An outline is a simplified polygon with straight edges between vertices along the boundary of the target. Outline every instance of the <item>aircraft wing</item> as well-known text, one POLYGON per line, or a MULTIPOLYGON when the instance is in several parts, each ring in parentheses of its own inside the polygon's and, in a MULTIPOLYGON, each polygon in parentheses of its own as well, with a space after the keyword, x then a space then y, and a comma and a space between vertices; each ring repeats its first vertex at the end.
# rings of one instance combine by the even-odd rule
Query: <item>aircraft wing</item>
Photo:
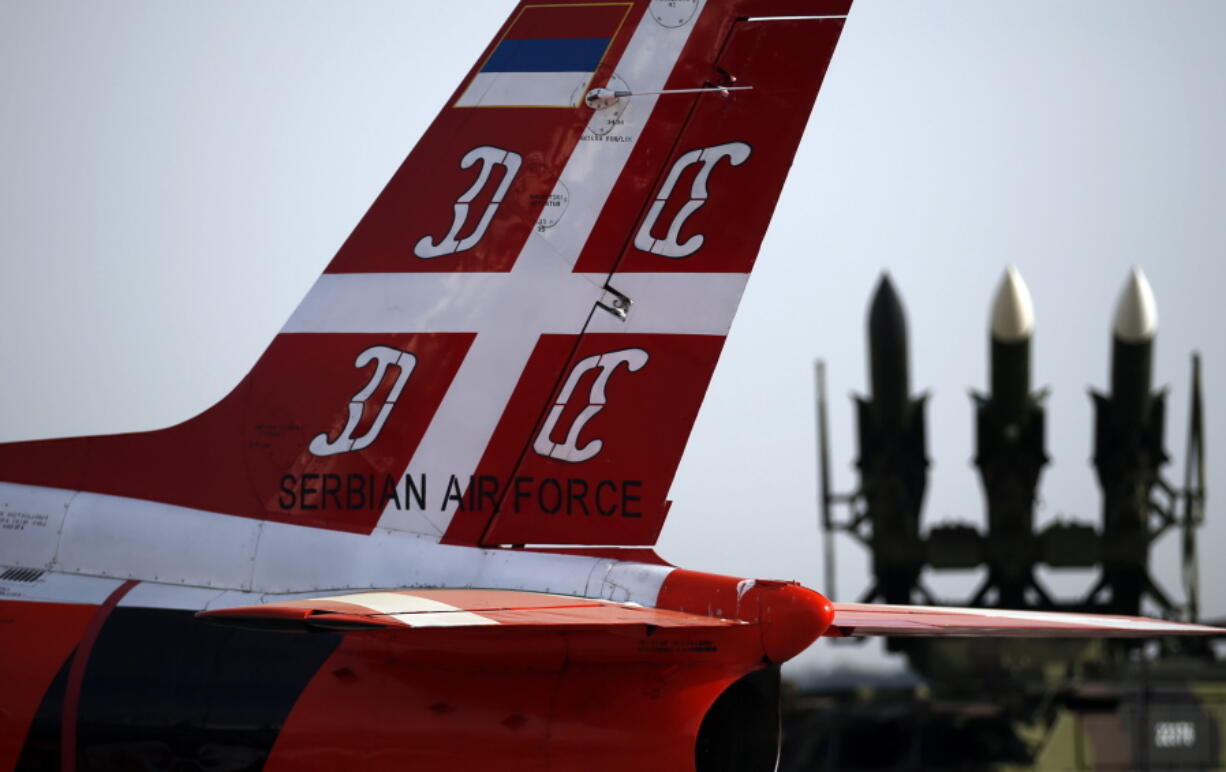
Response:
POLYGON ((870 636, 1049 637, 1151 637, 1196 634, 1226 634, 1226 629, 1200 625, 1137 617, 1076 613, 1021 611, 976 608, 844 603, 835 602, 833 622, 823 635, 830 637, 870 636))
POLYGON ((621 626, 646 625, 665 628, 713 628, 743 626, 748 622, 624 603, 542 593, 499 590, 445 589, 441 590, 389 590, 358 593, 201 611, 196 616, 220 624, 297 632, 316 630, 354 630, 388 628, 465 627, 498 626, 537 630, 587 630, 621 626))

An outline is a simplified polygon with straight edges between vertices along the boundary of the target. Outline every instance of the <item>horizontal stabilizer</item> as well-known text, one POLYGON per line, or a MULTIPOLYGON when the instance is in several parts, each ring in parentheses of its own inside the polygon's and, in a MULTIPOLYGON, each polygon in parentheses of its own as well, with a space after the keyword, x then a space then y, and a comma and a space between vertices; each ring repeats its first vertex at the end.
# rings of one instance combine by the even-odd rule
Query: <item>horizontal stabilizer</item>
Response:
POLYGON ((219 624, 294 632, 317 630, 351 630, 397 628, 505 626, 537 630, 563 630, 598 629, 613 626, 647 625, 670 628, 706 628, 740 626, 746 622, 616 602, 541 593, 495 590, 453 589, 449 590, 387 590, 286 601, 250 606, 201 611, 196 616, 219 624))
POLYGON ((1125 616, 1056 612, 1018 611, 976 608, 834 603, 834 620, 824 635, 828 637, 870 636, 904 636, 1015 637, 1150 637, 1197 634, 1226 634, 1226 629, 1201 625, 1125 616))

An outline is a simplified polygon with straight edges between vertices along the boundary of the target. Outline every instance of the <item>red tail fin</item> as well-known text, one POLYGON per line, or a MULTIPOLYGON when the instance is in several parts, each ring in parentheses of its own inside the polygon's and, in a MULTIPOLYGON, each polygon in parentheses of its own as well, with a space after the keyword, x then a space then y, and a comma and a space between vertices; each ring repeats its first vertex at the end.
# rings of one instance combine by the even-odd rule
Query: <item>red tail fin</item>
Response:
POLYGON ((468 544, 650 545, 667 514, 666 494, 851 0, 714 0, 633 2, 521 4, 249 375, 221 403, 186 423, 157 432, 0 445, 0 471, 12 482, 106 493, 249 517, 357 532, 383 526, 468 544), (596 87, 605 89, 593 110, 584 99, 596 87))

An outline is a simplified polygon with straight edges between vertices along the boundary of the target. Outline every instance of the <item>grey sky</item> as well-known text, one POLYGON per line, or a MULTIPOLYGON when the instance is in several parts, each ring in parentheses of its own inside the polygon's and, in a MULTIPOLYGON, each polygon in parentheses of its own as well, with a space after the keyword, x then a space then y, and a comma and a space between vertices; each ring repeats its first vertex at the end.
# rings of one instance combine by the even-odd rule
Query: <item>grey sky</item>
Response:
MULTIPOLYGON (((1169 385, 1167 446, 1177 460, 1168 475, 1181 480, 1190 350, 1205 354, 1210 488, 1209 526, 1202 532, 1206 615, 1226 616, 1225 567, 1214 555, 1226 538, 1226 516, 1214 504, 1225 489, 1226 362, 1221 313, 1226 192, 1226 6, 1217 1, 935 2, 903 4, 857 0, 678 476, 659 552, 681 566, 741 575, 795 578, 821 590, 820 542, 815 527, 812 359, 828 360, 837 483, 850 488, 854 438, 849 392, 865 388, 864 313, 878 271, 888 266, 907 307, 911 329, 913 389, 933 391, 928 414, 932 467, 926 518, 982 521, 967 390, 985 386, 988 306, 1006 263, 1017 264, 1033 293, 1036 313, 1035 384, 1050 386, 1048 452, 1054 458, 1043 479, 1041 521, 1063 513, 1097 523, 1099 499, 1089 460, 1092 418, 1086 387, 1106 385, 1112 308, 1131 264, 1144 267, 1160 311, 1156 382, 1169 385)), ((222 397, 253 363, 506 16, 512 3, 291 3, 17 2, 0 0, 0 283, 1 441, 153 428, 182 420, 222 397)), ((841 543, 839 588, 848 598, 866 586, 866 561, 857 547, 841 543)), ((1158 549, 1165 585, 1180 595, 1172 540, 1158 549)))

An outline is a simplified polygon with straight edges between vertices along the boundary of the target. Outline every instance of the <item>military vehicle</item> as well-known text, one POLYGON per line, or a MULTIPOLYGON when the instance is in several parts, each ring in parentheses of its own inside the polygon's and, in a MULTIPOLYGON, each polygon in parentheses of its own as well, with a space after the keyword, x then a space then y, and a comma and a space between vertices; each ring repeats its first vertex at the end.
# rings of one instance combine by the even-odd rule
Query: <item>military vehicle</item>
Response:
MULTIPOLYGON (((1061 520, 1037 529, 1034 505, 1046 455, 1044 391, 1033 392, 1029 376, 1035 313, 1021 274, 1011 267, 1003 278, 990 312, 989 392, 973 395, 976 422, 976 456, 986 507, 986 532, 964 524, 924 524, 922 514, 928 464, 924 413, 926 396, 912 396, 908 376, 906 315, 891 278, 882 275, 868 312, 869 395, 856 398, 859 485, 850 494, 831 491, 823 362, 817 368, 821 500, 827 589, 835 592, 835 537, 849 537, 870 551, 872 576, 869 589, 857 600, 1137 615, 1144 605, 1168 618, 1196 621, 1200 613, 1196 533, 1204 518, 1203 428, 1199 357, 1193 354, 1188 442, 1183 487, 1173 486, 1161 473, 1169 458, 1164 448, 1165 392, 1152 389, 1153 346, 1157 331, 1157 307, 1145 275, 1135 268, 1124 285, 1113 321, 1110 393, 1092 393, 1095 417, 1094 465, 1103 499, 1100 523, 1061 520), (1177 601, 1152 577, 1149 560, 1153 544, 1170 533, 1180 536, 1184 599, 1177 601), (1079 597, 1060 598, 1041 581, 1038 567, 1098 569, 1098 579, 1079 597), (924 583, 925 572, 977 569, 985 578, 965 599, 938 598, 924 583)), ((975 641, 893 638, 889 650, 906 653, 911 672, 891 675, 833 673, 786 693, 782 770, 1040 769, 1075 770, 1226 769, 1226 647, 1213 639, 1145 641, 1022 639, 975 641)))

